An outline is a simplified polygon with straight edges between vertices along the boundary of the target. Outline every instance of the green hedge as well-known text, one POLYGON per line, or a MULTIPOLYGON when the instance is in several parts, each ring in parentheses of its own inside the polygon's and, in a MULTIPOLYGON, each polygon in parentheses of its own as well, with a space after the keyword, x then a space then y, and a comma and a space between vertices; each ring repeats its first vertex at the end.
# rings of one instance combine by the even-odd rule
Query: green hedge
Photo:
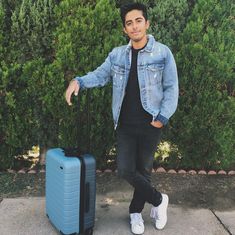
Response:
POLYGON ((178 110, 172 122, 172 128, 169 132, 168 138, 178 147, 180 153, 179 157, 172 156, 168 160, 168 164, 176 165, 179 167, 188 168, 192 167, 209 169, 214 168, 230 168, 235 162, 235 118, 234 67, 235 62, 234 27, 234 20, 232 16, 234 13, 234 6, 231 1, 227 0, 223 1, 215 0, 199 0, 185 29, 181 35, 178 43, 180 49, 176 56, 179 71, 180 83, 180 97, 178 110))
MULTIPOLYGON (((74 0, 24 0, 18 1, 0 0, 0 134, 0 168, 5 169, 13 165, 14 156, 23 153, 35 145, 39 145, 41 149, 45 149, 56 146, 79 146, 82 151, 89 151, 97 157, 98 167, 103 168, 107 166, 107 160, 115 148, 115 142, 111 110, 111 84, 103 88, 82 91, 77 98, 73 97, 73 107, 66 106, 64 95, 65 90, 70 80, 75 76, 81 76, 94 69, 102 63, 112 48, 126 43, 126 39, 121 32, 122 26, 117 6, 126 1, 98 0, 94 1, 74 0)), ((234 5, 228 0, 223 1, 215 0, 183 0, 179 1, 169 0, 142 0, 149 7, 149 18, 151 22, 150 32, 160 41, 168 45, 174 52, 179 72, 180 92, 179 107, 164 132, 163 141, 170 143, 169 156, 163 160, 157 159, 160 164, 170 167, 197 168, 230 168, 234 165, 235 110, 234 73, 233 69, 234 63, 234 30, 234 5)))
MULTIPOLYGON (((107 0, 98 0, 95 6, 87 5, 83 5, 76 1, 63 1, 56 10, 57 16, 60 22, 56 30, 56 58, 55 63, 59 64, 63 72, 65 81, 68 83, 74 76, 81 76, 94 69, 102 63, 114 45, 120 45, 124 42, 124 38, 120 37, 121 25, 118 11, 115 7, 115 2, 111 2, 107 0)), ((98 165, 102 167, 108 154, 114 143, 114 135, 113 124, 111 114, 111 85, 104 88, 84 91, 79 94, 79 101, 74 100, 75 107, 69 108, 68 113, 62 120, 70 131, 72 128, 75 132, 71 137, 65 136, 72 141, 66 142, 68 146, 74 146, 78 144, 82 151, 88 151, 93 153, 97 158, 98 165), (76 106, 79 105, 79 112, 76 106)), ((63 136, 61 144, 65 144, 63 136)), ((64 131, 60 134, 64 135, 64 131)))

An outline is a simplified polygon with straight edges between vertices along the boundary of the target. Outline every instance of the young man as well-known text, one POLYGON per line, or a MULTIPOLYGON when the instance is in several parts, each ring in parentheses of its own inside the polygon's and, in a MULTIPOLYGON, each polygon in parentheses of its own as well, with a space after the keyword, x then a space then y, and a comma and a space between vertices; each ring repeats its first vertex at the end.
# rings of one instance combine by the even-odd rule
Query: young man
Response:
POLYGON ((172 54, 168 47, 160 43, 155 41, 154 37, 146 34, 149 24, 146 7, 138 2, 121 6, 121 16, 125 32, 130 39, 129 45, 114 48, 108 56, 103 64, 94 71, 82 77, 77 77, 71 81, 66 91, 66 99, 68 104, 71 105, 71 94, 77 95, 80 89, 103 86, 112 80, 113 85, 113 92, 112 109, 115 129, 117 130, 117 163, 119 175, 129 182, 134 188, 133 198, 129 207, 131 230, 134 234, 144 234, 144 222, 141 215, 145 202, 151 203, 152 207, 150 215, 154 220, 156 229, 163 229, 167 221, 168 196, 157 191, 151 184, 151 174, 156 147, 160 140, 160 136, 162 128, 168 121, 175 111, 177 106, 178 96, 178 81, 176 65, 172 54))

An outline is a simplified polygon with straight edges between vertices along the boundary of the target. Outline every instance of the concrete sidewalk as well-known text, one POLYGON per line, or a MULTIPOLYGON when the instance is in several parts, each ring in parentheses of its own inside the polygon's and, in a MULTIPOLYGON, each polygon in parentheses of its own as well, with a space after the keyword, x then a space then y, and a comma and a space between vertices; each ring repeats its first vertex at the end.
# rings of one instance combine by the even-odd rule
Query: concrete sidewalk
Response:
MULTIPOLYGON (((143 213, 143 217, 145 221, 145 235, 166 235, 164 234, 171 235, 220 235, 235 234, 235 211, 225 212, 212 211, 207 209, 187 209, 172 205, 169 206, 168 213, 168 222, 164 230, 160 231, 156 231, 149 216, 150 205, 146 205, 143 213)), ((49 221, 45 214, 45 200, 44 196, 39 198, 26 198, 4 199, 0 204, 0 234, 3 235, 57 235, 59 234, 49 221)), ((115 201, 114 197, 109 197, 105 195, 97 195, 96 212, 96 221, 94 231, 94 235, 131 235, 129 223, 128 208, 129 203, 125 200, 121 200, 115 201)))

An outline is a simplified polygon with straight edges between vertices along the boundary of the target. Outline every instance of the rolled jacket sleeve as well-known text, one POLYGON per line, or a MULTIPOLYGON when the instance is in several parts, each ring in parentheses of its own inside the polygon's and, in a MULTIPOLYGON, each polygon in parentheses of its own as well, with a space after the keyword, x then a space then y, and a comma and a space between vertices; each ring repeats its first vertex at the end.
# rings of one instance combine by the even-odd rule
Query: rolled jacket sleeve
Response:
POLYGON ((88 73, 87 75, 79 77, 79 76, 74 78, 78 83, 80 87, 80 89, 90 88, 97 87, 105 86, 110 80, 111 74, 111 58, 112 52, 110 52, 104 63, 97 68, 97 69, 93 71, 88 73))

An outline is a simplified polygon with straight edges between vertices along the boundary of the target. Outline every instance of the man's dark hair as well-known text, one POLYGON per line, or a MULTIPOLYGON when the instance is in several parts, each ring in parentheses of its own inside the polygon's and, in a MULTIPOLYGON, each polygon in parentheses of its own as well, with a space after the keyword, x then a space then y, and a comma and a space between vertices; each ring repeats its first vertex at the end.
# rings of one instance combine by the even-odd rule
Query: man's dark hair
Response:
POLYGON ((147 22, 148 18, 147 13, 147 9, 145 5, 141 3, 127 3, 129 4, 122 5, 120 8, 120 13, 123 25, 125 28, 125 18, 127 13, 133 10, 138 10, 142 11, 143 15, 143 16, 147 22))

